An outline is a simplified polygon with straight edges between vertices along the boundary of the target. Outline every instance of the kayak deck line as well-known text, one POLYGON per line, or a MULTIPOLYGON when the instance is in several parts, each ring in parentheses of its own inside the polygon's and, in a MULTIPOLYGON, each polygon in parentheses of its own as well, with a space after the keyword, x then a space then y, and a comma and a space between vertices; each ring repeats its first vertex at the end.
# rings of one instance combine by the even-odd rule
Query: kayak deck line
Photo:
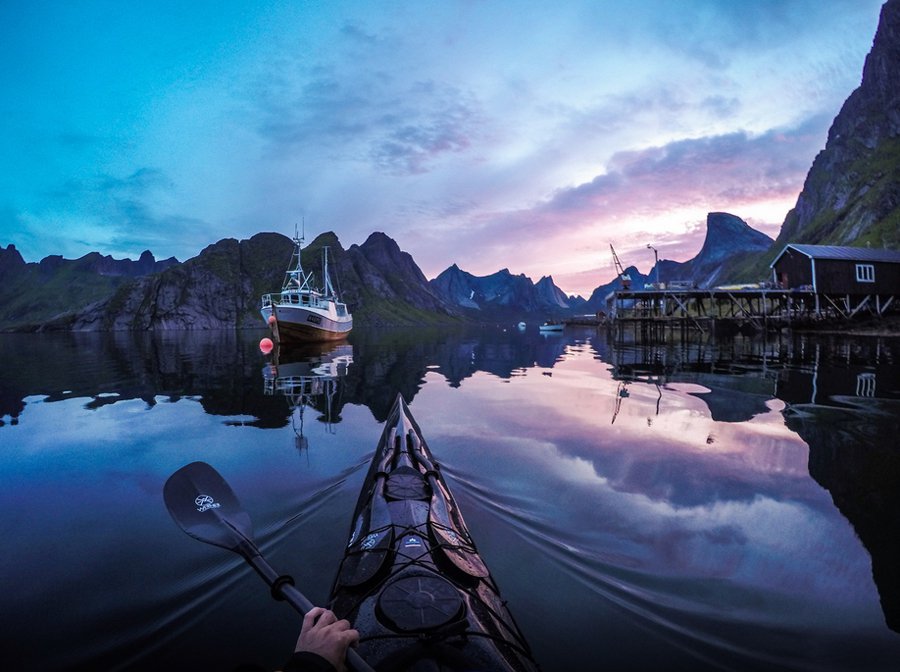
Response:
POLYGON ((486 670, 535 671, 539 669, 524 638, 476 548, 458 508, 402 396, 398 395, 389 415, 355 509, 348 543, 332 589, 331 608, 341 618, 347 618, 360 633, 358 651, 376 670, 419 669, 417 663, 434 670, 486 670))

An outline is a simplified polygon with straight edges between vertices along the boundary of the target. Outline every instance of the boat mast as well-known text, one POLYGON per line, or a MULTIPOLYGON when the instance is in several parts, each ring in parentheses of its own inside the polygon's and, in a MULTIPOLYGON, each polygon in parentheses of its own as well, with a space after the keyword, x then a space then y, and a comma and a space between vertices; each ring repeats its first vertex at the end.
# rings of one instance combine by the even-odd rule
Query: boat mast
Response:
POLYGON ((294 246, 291 261, 285 276, 282 291, 293 291, 309 289, 308 284, 311 274, 307 275, 304 271, 302 267, 301 255, 302 247, 305 241, 305 221, 304 219, 303 229, 303 233, 298 233, 298 228, 295 223, 295 234, 293 238, 294 246))
POLYGON ((337 298, 329 273, 328 258, 328 253, 329 247, 324 245, 323 252, 323 266, 324 292, 325 296, 337 298))

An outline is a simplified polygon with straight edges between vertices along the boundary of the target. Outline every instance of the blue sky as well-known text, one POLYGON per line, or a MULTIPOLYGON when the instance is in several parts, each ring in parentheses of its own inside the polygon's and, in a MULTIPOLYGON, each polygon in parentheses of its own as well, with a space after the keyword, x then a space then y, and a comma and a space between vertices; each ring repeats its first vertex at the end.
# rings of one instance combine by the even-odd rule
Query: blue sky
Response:
POLYGON ((291 234, 295 223, 305 219, 307 239, 330 229, 347 248, 374 231, 384 231, 410 252, 430 279, 453 263, 480 276, 505 267, 534 279, 550 273, 565 292, 586 294, 613 276, 610 242, 624 262, 648 271, 653 259, 645 244, 653 243, 663 258, 685 261, 699 252, 709 211, 729 211, 774 237, 801 190, 804 177, 844 99, 857 87, 878 22, 881 0, 711 0, 398 2, 132 2, 3 0, 0 11, 0 245, 14 244, 29 262, 56 253, 73 259, 93 250, 135 259, 143 250, 185 260, 222 237, 247 238, 261 230, 291 234))

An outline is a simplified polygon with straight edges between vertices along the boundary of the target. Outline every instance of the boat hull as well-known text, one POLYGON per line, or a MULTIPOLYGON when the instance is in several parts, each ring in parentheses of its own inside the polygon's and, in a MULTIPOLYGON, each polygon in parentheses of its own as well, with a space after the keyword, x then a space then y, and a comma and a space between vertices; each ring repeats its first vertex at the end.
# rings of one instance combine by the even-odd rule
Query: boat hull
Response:
POLYGON ((529 648, 476 549, 457 506, 404 400, 398 395, 384 429, 355 510, 348 544, 332 590, 331 608, 340 618, 347 618, 360 633, 359 654, 378 670, 475 670, 538 671, 529 648))
POLYGON ((296 343, 334 341, 346 338, 352 328, 353 321, 351 315, 341 318, 329 316, 325 311, 295 306, 273 305, 262 308, 261 313, 263 319, 270 327, 277 342, 282 343, 296 343), (274 314, 275 320, 270 319, 274 314))

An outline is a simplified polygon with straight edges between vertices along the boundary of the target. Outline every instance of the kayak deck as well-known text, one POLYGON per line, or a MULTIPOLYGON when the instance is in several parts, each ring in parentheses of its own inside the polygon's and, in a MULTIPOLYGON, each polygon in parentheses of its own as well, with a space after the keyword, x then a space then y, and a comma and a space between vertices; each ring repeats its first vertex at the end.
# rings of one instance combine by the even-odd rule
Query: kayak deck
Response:
POLYGON ((355 510, 350 538, 332 590, 331 608, 340 618, 347 618, 360 633, 359 654, 378 670, 539 670, 525 641, 474 544, 463 519, 405 401, 399 394, 387 420, 355 510))

